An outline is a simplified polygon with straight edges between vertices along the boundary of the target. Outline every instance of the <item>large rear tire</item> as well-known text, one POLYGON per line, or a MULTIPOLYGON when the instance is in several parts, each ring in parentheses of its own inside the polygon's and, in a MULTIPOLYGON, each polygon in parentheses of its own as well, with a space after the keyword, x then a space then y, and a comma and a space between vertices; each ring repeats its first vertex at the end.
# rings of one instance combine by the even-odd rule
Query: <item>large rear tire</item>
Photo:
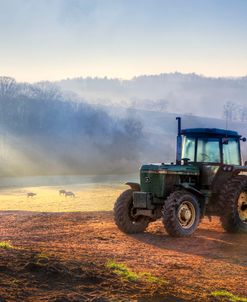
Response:
POLYGON ((132 233, 137 233, 145 231, 150 221, 149 217, 142 216, 134 217, 133 212, 133 190, 131 189, 127 189, 129 190, 124 191, 118 198, 115 204, 114 209, 114 219, 116 224, 121 231, 131 234, 132 233))
POLYGON ((198 227, 200 220, 200 208, 197 200, 195 196, 190 193, 186 191, 175 191, 166 199, 165 204, 163 210, 163 223, 165 228, 169 235, 176 237, 184 237, 192 235, 198 227))
POLYGON ((247 233, 247 176, 240 175, 233 178, 227 182, 222 190, 219 200, 220 204, 220 217, 223 228, 228 232, 234 233, 238 232, 242 232, 247 233))

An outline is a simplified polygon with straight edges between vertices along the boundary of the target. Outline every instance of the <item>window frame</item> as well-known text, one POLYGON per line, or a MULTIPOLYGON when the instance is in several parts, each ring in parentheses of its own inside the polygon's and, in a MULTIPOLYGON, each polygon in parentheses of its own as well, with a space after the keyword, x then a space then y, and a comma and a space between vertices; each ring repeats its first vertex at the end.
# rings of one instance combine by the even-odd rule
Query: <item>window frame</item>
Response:
MULTIPOLYGON (((236 140, 237 144, 238 154, 239 163, 237 164, 241 166, 242 164, 242 160, 241 147, 239 138, 233 137, 229 137, 229 139, 231 139, 236 140)), ((227 165, 237 165, 235 164, 228 164, 224 163, 224 146, 222 142, 222 164, 227 165)))
MULTIPOLYGON (((228 165, 224 163, 223 141, 224 138, 226 137, 202 136, 184 135, 184 138, 190 138, 190 139, 194 138, 195 139, 195 143, 194 158, 192 162, 192 160, 189 162, 195 163, 199 163, 211 165, 228 165), (219 141, 220 155, 220 162, 205 162, 207 161, 201 162, 202 161, 198 162, 197 160, 198 144, 198 140, 201 139, 201 140, 209 138, 215 139, 219 141)), ((238 146, 239 161, 238 165, 241 165, 242 163, 241 150, 240 141, 238 137, 229 137, 229 139, 236 139, 238 146)))
POLYGON ((195 162, 196 158, 197 143, 197 137, 193 136, 192 136, 187 135, 183 136, 183 145, 182 152, 184 147, 185 141, 186 138, 193 139, 195 140, 194 147, 194 159, 189 161, 191 162, 195 162))
POLYGON ((200 163, 212 165, 216 165, 223 164, 223 151, 222 138, 216 137, 196 137, 195 152, 195 161, 196 163, 200 163), (202 161, 197 161, 198 153, 197 155, 198 149, 198 140, 208 139, 209 138, 215 139, 216 142, 217 140, 219 144, 220 160, 219 162, 202 161))

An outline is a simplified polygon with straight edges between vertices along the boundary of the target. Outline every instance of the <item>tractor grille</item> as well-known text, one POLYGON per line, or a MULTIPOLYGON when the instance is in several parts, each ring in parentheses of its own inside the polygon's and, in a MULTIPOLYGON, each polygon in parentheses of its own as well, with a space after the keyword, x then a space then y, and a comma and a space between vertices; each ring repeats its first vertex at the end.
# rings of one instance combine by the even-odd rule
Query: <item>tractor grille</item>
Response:
POLYGON ((165 192, 165 178, 168 176, 164 174, 153 173, 142 171, 141 172, 140 178, 141 180, 141 191, 144 192, 149 192, 154 194, 154 196, 159 197, 163 197, 165 192))

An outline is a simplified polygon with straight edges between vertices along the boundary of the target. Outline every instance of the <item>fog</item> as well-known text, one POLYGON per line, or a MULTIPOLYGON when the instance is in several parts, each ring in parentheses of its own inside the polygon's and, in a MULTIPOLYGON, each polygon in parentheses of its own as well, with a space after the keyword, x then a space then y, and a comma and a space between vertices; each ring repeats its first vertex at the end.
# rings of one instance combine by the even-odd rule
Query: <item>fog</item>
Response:
POLYGON ((3 175, 56 174, 82 174, 125 173, 132 169, 132 165, 136 165, 143 138, 141 122, 130 116, 112 118, 104 109, 81 102, 77 103, 65 98, 59 90, 50 83, 26 84, 18 84, 12 78, 1 78, 0 91, 0 117, 1 131, 0 135, 1 169, 3 175))
MULTIPOLYGON (((225 128, 227 118, 227 127, 237 130, 243 135, 247 136, 245 119, 245 115, 241 115, 239 109, 243 104, 244 95, 239 96, 245 83, 244 79, 241 80, 240 88, 236 99, 240 104, 222 100, 218 103, 211 101, 204 102, 194 91, 203 94, 199 85, 187 90, 187 96, 183 99, 183 92, 177 88, 181 83, 175 81, 178 75, 174 75, 174 93, 181 96, 173 102, 167 97, 162 101, 162 85, 161 76, 151 77, 151 81, 148 86, 149 78, 133 79, 131 83, 123 83, 119 80, 93 79, 64 80, 59 83, 43 82, 33 84, 25 83, 17 83, 13 78, 5 77, 0 77, 0 144, 1 176, 48 175, 98 175, 123 174, 137 172, 141 164, 147 162, 170 162, 175 160, 176 124, 175 116, 182 115, 183 128, 192 127, 213 127, 225 128), (125 95, 126 101, 121 102, 121 96, 114 101, 113 95, 125 95), (194 110, 191 114, 186 112, 192 109, 194 103, 194 110), (194 96, 188 102, 188 95, 194 96), (195 115, 201 110, 201 116, 195 115), (153 90, 150 85, 154 83, 153 90), (127 92, 130 94, 127 99, 127 92)), ((214 89, 204 93, 205 99, 212 95, 214 89)), ((235 80, 229 80, 233 85, 237 90, 235 80)), ((247 154, 245 145, 242 153, 247 154)), ((173 90, 171 86, 165 90, 173 90)), ((216 84, 212 85, 216 90, 216 84)))
POLYGON ((157 75, 136 77, 130 80, 125 80, 102 78, 85 78, 67 79, 55 83, 64 90, 73 92, 93 104, 118 105, 140 109, 183 114, 191 114, 205 117, 222 118, 225 103, 234 103, 240 108, 246 110, 247 88, 247 77, 231 78, 216 78, 206 77, 194 74, 168 73, 157 75))

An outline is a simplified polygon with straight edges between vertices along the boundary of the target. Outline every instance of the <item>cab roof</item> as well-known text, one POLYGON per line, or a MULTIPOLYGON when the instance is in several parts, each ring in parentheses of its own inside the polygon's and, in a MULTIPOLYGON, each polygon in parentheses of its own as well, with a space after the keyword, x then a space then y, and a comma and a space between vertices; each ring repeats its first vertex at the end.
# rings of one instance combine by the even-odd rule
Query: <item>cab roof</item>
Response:
POLYGON ((191 128, 189 129, 183 129, 181 132, 182 135, 197 137, 225 137, 240 138, 241 136, 236 131, 220 129, 216 128, 191 128))

